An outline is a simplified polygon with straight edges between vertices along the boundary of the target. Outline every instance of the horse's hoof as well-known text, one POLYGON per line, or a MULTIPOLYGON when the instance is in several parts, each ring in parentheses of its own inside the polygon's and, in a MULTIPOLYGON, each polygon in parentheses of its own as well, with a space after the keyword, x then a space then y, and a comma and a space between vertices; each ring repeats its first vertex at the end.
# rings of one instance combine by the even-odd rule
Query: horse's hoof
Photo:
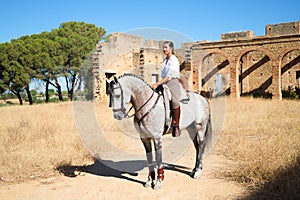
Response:
POLYGON ((151 187, 152 183, 152 181, 150 182, 151 181, 147 181, 144 185, 145 188, 147 188, 151 187))
POLYGON ((149 188, 153 186, 153 180, 152 179, 148 179, 148 180, 144 185, 145 188, 149 188))
POLYGON ((153 189, 156 190, 157 190, 161 189, 162 185, 162 180, 161 179, 157 179, 156 183, 155 184, 153 189))
POLYGON ((201 175, 202 170, 201 169, 193 171, 191 176, 193 177, 191 178, 198 179, 202 176, 201 175))

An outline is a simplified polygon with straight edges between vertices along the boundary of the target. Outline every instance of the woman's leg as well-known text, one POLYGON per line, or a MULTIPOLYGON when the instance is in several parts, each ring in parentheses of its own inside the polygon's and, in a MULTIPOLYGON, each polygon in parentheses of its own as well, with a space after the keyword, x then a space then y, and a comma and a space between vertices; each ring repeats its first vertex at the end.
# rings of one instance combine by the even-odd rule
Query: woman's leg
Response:
POLYGON ((171 96, 172 111, 173 115, 172 126, 172 135, 173 137, 177 137, 180 136, 181 133, 179 128, 180 116, 181 112, 180 109, 180 105, 179 103, 181 94, 180 93, 180 83, 178 79, 171 79, 167 84, 167 85, 170 89, 172 97, 171 96))

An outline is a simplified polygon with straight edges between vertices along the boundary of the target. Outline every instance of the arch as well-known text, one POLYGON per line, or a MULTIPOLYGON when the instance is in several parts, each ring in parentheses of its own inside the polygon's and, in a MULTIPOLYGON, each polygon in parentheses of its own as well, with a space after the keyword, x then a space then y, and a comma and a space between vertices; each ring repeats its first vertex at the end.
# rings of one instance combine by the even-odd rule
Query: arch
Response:
POLYGON ((273 81, 273 65, 272 58, 266 53, 266 49, 260 48, 254 49, 247 49, 240 53, 236 64, 237 80, 238 88, 238 92, 241 96, 246 95, 259 96, 267 98, 271 98, 274 91, 274 89, 272 85, 273 81))
POLYGON ((275 56, 271 53, 266 53, 270 51, 270 50, 263 47, 259 47, 261 48, 247 48, 240 52, 237 56, 238 61, 240 60, 243 55, 249 53, 249 52, 258 51, 264 52, 264 54, 268 56, 272 61, 275 60, 275 56))
POLYGON ((295 47, 291 48, 286 48, 281 51, 280 50, 279 57, 279 61, 280 61, 289 53, 293 51, 299 50, 300 52, 300 47, 295 47))
POLYGON ((202 91, 208 92, 208 91, 212 93, 213 96, 222 93, 230 94, 231 77, 230 70, 230 62, 227 55, 224 53, 220 51, 210 51, 210 52, 203 56, 201 60, 201 64, 199 82, 201 83, 202 91), (210 63, 209 59, 212 59, 212 62, 210 63), (206 61, 207 59, 207 63, 205 63, 206 61))
POLYGON ((280 83, 279 88, 280 86, 280 91, 281 97, 296 97, 293 95, 297 94, 296 95, 300 96, 300 48, 288 48, 284 50, 286 51, 282 51, 280 56, 279 63, 279 67, 280 83))
POLYGON ((222 51, 218 49, 219 50, 213 49, 215 50, 210 50, 208 53, 204 54, 204 55, 201 60, 201 64, 203 63, 204 59, 208 56, 212 54, 220 54, 225 57, 226 57, 230 64, 233 63, 232 57, 231 59, 227 54, 222 51))

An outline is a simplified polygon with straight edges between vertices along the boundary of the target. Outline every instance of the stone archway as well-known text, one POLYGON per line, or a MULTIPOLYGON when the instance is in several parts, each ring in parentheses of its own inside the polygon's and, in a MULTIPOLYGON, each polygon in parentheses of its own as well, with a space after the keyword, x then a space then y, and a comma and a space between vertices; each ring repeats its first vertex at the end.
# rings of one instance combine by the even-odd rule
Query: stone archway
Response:
POLYGON ((283 55, 280 61, 280 66, 281 84, 281 88, 282 96, 285 97, 291 97, 288 95, 292 95, 295 94, 299 96, 300 96, 300 49, 291 49, 293 50, 289 50, 285 53, 283 55))
POLYGON ((203 57, 200 70, 201 76, 201 85, 202 91, 209 92, 210 92, 212 96, 214 96, 226 93, 226 94, 230 94, 230 67, 230 63, 227 57, 223 54, 216 52, 212 52, 203 57))
POLYGON ((260 97, 271 98, 274 91, 273 84, 272 86, 273 78, 272 62, 270 56, 263 51, 259 50, 250 50, 243 53, 239 59, 237 72, 238 78, 238 84, 240 95, 243 96, 251 95, 255 97, 260 96, 260 97))

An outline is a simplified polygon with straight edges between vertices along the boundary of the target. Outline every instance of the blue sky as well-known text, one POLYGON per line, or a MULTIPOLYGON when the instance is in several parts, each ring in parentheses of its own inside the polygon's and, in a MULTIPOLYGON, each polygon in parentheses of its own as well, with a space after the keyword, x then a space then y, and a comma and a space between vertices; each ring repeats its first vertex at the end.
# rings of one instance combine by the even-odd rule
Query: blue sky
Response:
POLYGON ((82 1, 76 0, 53 0, 49 1, 35 0, 3 0, 0 4, 0 43, 7 42, 15 38, 45 31, 51 31, 51 29, 58 28, 61 23, 71 21, 85 22, 94 24, 105 29, 108 34, 114 32, 126 32, 131 30, 149 27, 153 27, 172 30, 183 34, 195 41, 206 40, 215 41, 220 39, 220 34, 228 32, 250 30, 254 31, 255 36, 265 35, 265 25, 286 22, 296 21, 300 20, 299 7, 300 9, 300 2, 293 0, 256 0, 248 1, 238 0, 226 1, 218 0, 168 1, 162 1, 154 0, 150 1, 134 0, 133 1, 87 0, 82 1))

